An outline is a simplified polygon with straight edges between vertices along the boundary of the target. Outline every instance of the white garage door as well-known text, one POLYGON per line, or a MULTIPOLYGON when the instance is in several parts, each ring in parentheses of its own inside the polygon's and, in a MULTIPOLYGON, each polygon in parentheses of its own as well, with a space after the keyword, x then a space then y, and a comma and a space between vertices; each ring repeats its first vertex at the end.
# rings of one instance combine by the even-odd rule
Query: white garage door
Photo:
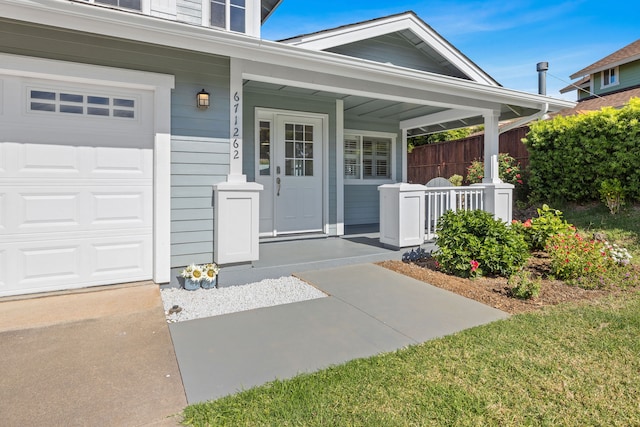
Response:
POLYGON ((149 92, 111 87, 0 75, 0 224, 0 296, 38 292, 150 279, 152 275, 153 95, 149 92))

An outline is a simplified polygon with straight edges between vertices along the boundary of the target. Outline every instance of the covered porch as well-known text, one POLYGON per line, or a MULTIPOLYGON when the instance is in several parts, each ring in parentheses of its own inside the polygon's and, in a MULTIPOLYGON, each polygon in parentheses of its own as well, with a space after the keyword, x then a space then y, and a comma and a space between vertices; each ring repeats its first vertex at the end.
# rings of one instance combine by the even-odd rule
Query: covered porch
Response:
MULTIPOLYGON (((249 192, 259 195, 244 205, 252 213, 236 211, 241 202, 228 209, 216 202, 216 212, 214 260, 222 265, 253 261, 254 270, 264 260, 271 260, 270 250, 275 250, 281 242, 268 242, 258 238, 267 235, 280 238, 286 236, 309 243, 309 236, 316 234, 326 237, 348 236, 347 229, 352 226, 377 222, 384 228, 383 213, 385 208, 377 187, 407 182, 407 141, 412 136, 479 124, 485 126, 485 177, 482 184, 482 208, 507 222, 511 219, 511 186, 501 182, 498 175, 499 121, 516 119, 513 126, 533 120, 566 104, 544 96, 514 91, 490 84, 406 69, 373 62, 342 57, 338 55, 282 47, 268 55, 268 61, 260 56, 251 59, 232 58, 230 62, 231 116, 231 144, 230 173, 226 182, 216 188, 229 194, 249 192), (367 180, 353 172, 350 153, 352 135, 386 138, 390 143, 387 175, 367 180), (312 205, 313 221, 281 232, 279 226, 282 216, 312 205), (299 144, 288 140, 286 125, 303 129, 314 129, 301 139, 300 172, 286 163, 297 164, 297 155, 287 154, 287 144, 299 144), (298 187, 300 197, 290 197, 285 204, 290 176, 308 179, 312 174, 314 184, 298 187), (263 156, 263 129, 275 129, 269 141, 274 149, 263 156), (266 205, 273 215, 266 230, 262 224, 266 205), (239 250, 238 231, 242 236, 246 250, 239 250), (227 256, 228 248, 235 250, 234 256, 227 256), (312 141, 313 155, 307 149, 312 141)), ((416 207, 414 224, 424 229, 426 210, 424 202, 416 207)), ((310 250, 309 259, 301 264, 322 260, 321 251, 310 250)), ((397 247, 415 246, 424 242, 423 238, 408 244, 390 244, 397 247)), ((290 249, 290 254, 273 255, 279 263, 297 251, 290 249)))
MULTIPOLYGON (((227 286, 257 282, 264 279, 277 278, 297 273, 357 264, 378 262, 388 260, 402 260, 402 254, 411 248, 402 249, 390 248, 379 242, 379 228, 377 224, 369 224, 346 227, 344 235, 329 237, 322 235, 292 236, 286 239, 260 239, 259 245, 260 259, 247 264, 227 266, 219 272, 219 286, 227 286)), ((435 244, 431 242, 426 242, 420 246, 429 251, 435 249, 435 244)))

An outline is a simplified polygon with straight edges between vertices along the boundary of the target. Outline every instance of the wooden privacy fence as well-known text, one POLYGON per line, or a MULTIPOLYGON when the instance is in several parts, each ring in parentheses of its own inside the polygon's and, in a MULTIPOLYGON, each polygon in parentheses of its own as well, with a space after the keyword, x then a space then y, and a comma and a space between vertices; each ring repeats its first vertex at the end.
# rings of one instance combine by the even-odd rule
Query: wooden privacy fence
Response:
MULTIPOLYGON (((412 183, 423 184, 436 177, 448 178, 455 174, 461 175, 466 179, 467 169, 473 160, 482 160, 484 152, 484 134, 458 140, 420 146, 414 148, 407 158, 408 170, 408 182, 412 183)), ((499 136, 499 153, 507 153, 516 159, 524 169, 528 166, 528 152, 525 145, 521 141, 529 131, 529 127, 525 126, 505 132, 499 136)))

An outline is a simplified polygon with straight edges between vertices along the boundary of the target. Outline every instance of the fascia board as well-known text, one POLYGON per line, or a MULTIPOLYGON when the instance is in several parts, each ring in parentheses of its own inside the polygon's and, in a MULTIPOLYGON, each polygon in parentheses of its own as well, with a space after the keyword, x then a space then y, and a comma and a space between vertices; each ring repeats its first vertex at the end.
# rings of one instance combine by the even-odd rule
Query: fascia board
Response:
POLYGON ((129 39, 140 42, 259 62, 266 64, 296 64, 296 69, 308 72, 312 70, 333 75, 350 77, 371 82, 385 83, 408 88, 425 87, 430 91, 469 98, 488 103, 501 103, 533 108, 549 103, 551 111, 575 106, 574 102, 559 100, 545 96, 527 93, 436 74, 397 67, 326 52, 313 51, 280 43, 257 39, 253 37, 144 16, 80 3, 52 0, 0 0, 0 13, 7 18, 39 24, 112 37, 129 39))
POLYGON ((613 62, 605 64, 596 68, 592 68, 588 67, 583 69, 578 72, 571 75, 570 78, 574 79, 588 75, 595 74, 603 71, 609 69, 617 67, 636 61, 640 61, 640 54, 630 57, 626 58, 613 62))

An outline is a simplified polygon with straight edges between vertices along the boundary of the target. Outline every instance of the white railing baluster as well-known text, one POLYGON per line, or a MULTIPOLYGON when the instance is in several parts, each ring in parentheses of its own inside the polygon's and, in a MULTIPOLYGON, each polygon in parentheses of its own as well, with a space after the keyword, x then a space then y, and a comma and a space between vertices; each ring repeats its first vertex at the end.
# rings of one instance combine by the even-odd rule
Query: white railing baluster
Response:
POLYGON ((446 211, 451 210, 455 211, 460 210, 475 210, 484 208, 484 187, 480 186, 472 186, 468 187, 430 187, 425 192, 426 219, 425 230, 425 240, 433 240, 436 236, 436 228, 438 220, 446 211))

